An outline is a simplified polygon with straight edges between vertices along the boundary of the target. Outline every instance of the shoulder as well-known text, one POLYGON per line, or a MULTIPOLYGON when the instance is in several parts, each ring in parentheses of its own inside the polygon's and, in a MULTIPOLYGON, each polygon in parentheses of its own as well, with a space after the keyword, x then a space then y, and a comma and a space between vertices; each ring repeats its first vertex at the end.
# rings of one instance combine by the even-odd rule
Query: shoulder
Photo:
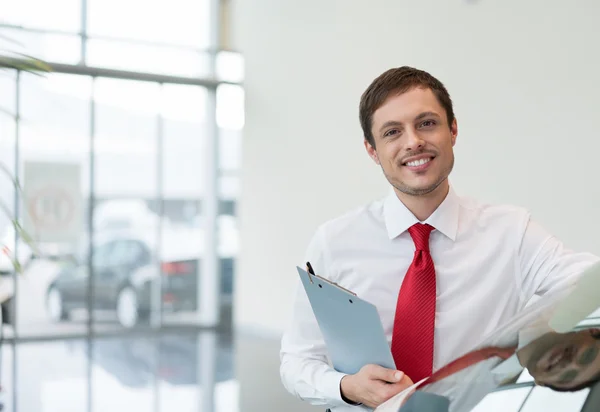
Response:
POLYGON ((332 275, 332 271, 331 264, 335 257, 339 256, 339 251, 346 251, 355 248, 365 239, 369 238, 374 228, 376 229, 379 224, 383 225, 383 219, 382 215, 383 205, 383 200, 377 200, 356 208, 351 209, 340 215, 330 219, 319 225, 313 235, 306 252, 305 257, 305 261, 310 261, 316 271, 324 276, 328 277, 332 275))
POLYGON ((365 228, 371 228, 380 224, 384 225, 383 212, 384 199, 378 199, 354 208, 326 221, 320 225, 317 230, 318 234, 325 240, 330 241, 343 238, 356 231, 364 231, 365 228))
POLYGON ((494 203, 477 200, 471 197, 465 197, 461 196, 459 199, 461 218, 462 217, 476 221, 480 224, 493 225, 507 225, 511 227, 526 225, 530 218, 531 214, 527 208, 517 205, 506 203, 494 203))
POLYGON ((507 203, 496 203, 483 201, 468 197, 461 197, 459 203, 459 232, 470 238, 483 236, 489 239, 493 239, 505 245, 512 245, 518 248, 529 229, 531 220, 531 214, 529 210, 523 206, 507 203))

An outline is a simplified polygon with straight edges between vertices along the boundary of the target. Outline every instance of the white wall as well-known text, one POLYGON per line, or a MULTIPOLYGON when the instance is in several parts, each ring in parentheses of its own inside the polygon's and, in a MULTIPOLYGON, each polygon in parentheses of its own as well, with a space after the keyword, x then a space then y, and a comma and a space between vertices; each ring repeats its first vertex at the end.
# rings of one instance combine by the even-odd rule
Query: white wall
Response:
MULTIPOLYGON (((246 125, 244 143, 242 196, 240 210, 242 251, 237 276, 234 316, 239 327, 278 336, 286 323, 296 279, 295 264, 301 264, 305 247, 318 223, 383 194, 388 186, 377 167, 366 157, 357 115, 360 95, 376 75, 391 67, 412 65, 429 71, 445 83, 453 98, 459 125, 456 166, 450 179, 459 192, 490 201, 515 203, 530 208, 536 217, 570 246, 600 253, 598 205, 600 201, 598 158, 600 151, 600 81, 599 30, 600 3, 594 0, 479 0, 234 0, 233 45, 246 55, 246 125)), ((242 348, 237 352, 242 405, 262 404, 265 410, 297 410, 276 383, 261 387, 252 371, 261 370, 277 382, 277 358, 264 359, 242 348)))
POLYGON ((596 238, 600 223, 596 213, 600 199, 598 156, 600 152, 600 56, 599 1, 528 0, 480 1, 439 0, 417 1, 391 0, 238 0, 234 3, 233 44, 246 55, 246 121, 243 162, 243 185, 240 211, 242 251, 236 285, 236 318, 238 325, 280 334, 289 314, 289 302, 297 276, 293 266, 302 263, 304 248, 318 223, 383 194, 388 186, 378 168, 366 157, 357 115, 360 95, 374 77, 392 66, 412 65, 429 71, 444 82, 452 95, 459 124, 456 167, 451 180, 459 192, 486 200, 515 203, 529 207, 534 215, 572 247, 600 252, 600 243, 596 238))

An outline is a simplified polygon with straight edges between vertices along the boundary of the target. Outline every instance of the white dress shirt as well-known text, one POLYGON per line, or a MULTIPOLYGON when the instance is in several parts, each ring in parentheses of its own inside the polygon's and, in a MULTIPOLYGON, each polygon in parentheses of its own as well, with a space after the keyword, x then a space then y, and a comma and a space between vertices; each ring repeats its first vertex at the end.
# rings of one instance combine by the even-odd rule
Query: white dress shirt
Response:
MULTIPOLYGON (((436 228, 430 235, 430 249, 436 270, 437 298, 433 367, 434 371, 474 348, 481 340, 522 310, 533 296, 546 294, 563 282, 574 282, 584 269, 599 259, 592 254, 568 251, 562 243, 533 221, 525 209, 513 206, 481 204, 471 199, 459 197, 451 187, 446 199, 425 222, 436 228)), ((407 229, 420 221, 402 204, 393 191, 388 196, 323 224, 318 228, 309 245, 305 259, 311 263, 316 273, 343 286, 377 307, 387 338, 391 342, 396 305, 400 286, 414 255, 415 245, 407 229)), ((283 384, 290 393, 311 404, 331 408, 332 412, 372 410, 364 406, 350 406, 341 398, 340 382, 344 374, 335 371, 330 365, 325 344, 304 289, 299 279, 292 317, 282 339, 280 372, 283 384)))

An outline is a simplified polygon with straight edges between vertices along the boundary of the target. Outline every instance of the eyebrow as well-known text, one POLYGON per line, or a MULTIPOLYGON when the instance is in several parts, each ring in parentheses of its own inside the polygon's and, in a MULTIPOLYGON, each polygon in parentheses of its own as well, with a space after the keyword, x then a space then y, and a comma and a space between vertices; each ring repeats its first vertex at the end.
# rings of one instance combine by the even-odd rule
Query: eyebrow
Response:
POLYGON ((401 126, 402 124, 401 122, 395 121, 391 120, 393 121, 388 121, 384 123, 380 129, 380 132, 383 132, 386 128, 394 126, 401 126))
POLYGON ((439 118, 440 117, 437 113, 429 111, 428 112, 424 112, 418 115, 415 119, 416 120, 420 120, 426 117, 435 117, 439 118))
MULTIPOLYGON (((416 116, 414 120, 417 121, 421 120, 427 117, 433 117, 440 118, 440 117, 437 113, 429 111, 425 112, 423 112, 416 116)), ((392 120, 385 122, 380 129, 380 132, 383 132, 386 128, 394 126, 402 126, 402 123, 398 121, 392 120)))

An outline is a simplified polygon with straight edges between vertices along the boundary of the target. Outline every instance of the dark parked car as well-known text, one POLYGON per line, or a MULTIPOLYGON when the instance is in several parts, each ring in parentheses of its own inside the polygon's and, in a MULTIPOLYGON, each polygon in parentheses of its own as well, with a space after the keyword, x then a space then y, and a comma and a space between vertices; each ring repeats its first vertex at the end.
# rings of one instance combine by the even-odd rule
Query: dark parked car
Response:
MULTIPOLYGON (((160 249, 157 248, 156 231, 127 230, 100 236, 94 240, 92 288, 91 300, 93 309, 114 310, 121 325, 131 327, 148 318, 152 307, 152 294, 162 286, 160 297, 164 311, 196 310, 197 304, 197 286, 201 267, 199 265, 202 253, 202 232, 195 230, 187 230, 164 234, 160 249)), ((89 258, 85 251, 72 263, 65 264, 47 290, 46 305, 49 316, 55 321, 68 319, 71 311, 75 309, 84 309, 88 307, 89 258)), ((219 248, 220 255, 221 295, 227 300, 232 296, 234 255, 223 253, 223 248, 219 248)))

